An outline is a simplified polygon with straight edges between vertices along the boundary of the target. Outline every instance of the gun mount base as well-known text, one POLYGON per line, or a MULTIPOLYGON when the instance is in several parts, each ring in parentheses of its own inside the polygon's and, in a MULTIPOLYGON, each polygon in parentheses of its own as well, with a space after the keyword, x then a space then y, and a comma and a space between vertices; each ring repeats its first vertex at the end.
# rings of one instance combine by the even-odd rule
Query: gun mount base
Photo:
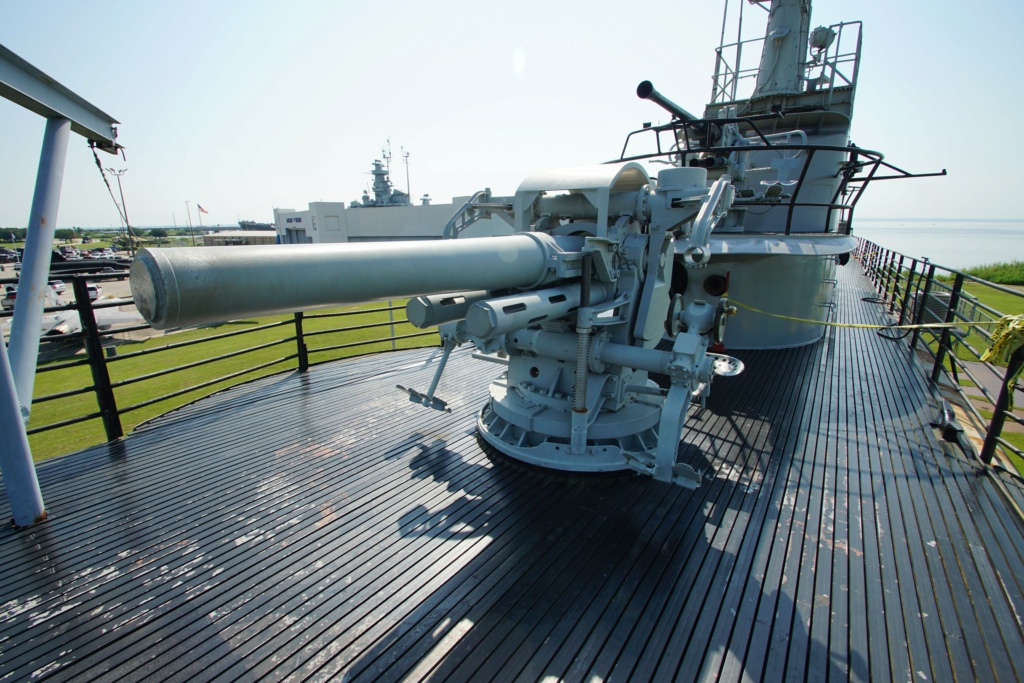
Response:
MULTIPOLYGON (((544 469, 575 473, 610 473, 636 471, 650 476, 659 442, 660 404, 637 401, 616 412, 599 411, 588 423, 586 445, 577 452, 572 448, 570 412, 531 403, 499 381, 490 386, 491 398, 481 410, 477 424, 479 436, 488 444, 509 458, 544 469)), ((698 488, 702 475, 683 463, 677 463, 673 470, 673 482, 688 488, 698 488)))

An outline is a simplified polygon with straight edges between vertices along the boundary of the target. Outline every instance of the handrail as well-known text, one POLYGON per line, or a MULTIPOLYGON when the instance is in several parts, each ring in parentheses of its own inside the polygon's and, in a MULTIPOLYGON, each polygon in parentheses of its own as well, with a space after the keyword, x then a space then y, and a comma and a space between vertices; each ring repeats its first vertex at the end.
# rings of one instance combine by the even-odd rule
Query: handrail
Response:
MULTIPOLYGON (((878 168, 884 164, 882 153, 864 148, 814 144, 775 144, 756 129, 756 123, 747 121, 757 132, 756 144, 728 146, 691 146, 686 130, 700 123, 676 121, 665 125, 640 129, 628 134, 619 158, 616 162, 652 160, 675 164, 684 155, 701 154, 725 158, 732 154, 756 153, 769 151, 782 153, 795 152, 794 158, 799 157, 802 163, 795 185, 787 189, 788 194, 774 197, 764 193, 750 197, 737 196, 733 203, 734 207, 786 207, 787 215, 780 233, 792 234, 795 209, 803 207, 827 209, 826 220, 818 223, 823 226, 818 232, 827 232, 832 222, 833 212, 839 211, 839 223, 852 224, 854 210, 868 184, 874 180, 878 168), (824 152, 837 152, 849 155, 849 159, 837 172, 839 182, 829 202, 815 202, 801 199, 810 167, 815 155, 824 152), (655 151, 642 154, 626 155, 633 136, 655 134, 655 151), (674 141, 681 141, 686 145, 662 146, 661 135, 670 133, 674 141), (864 177, 855 175, 866 169, 864 177)), ((915 177, 908 173, 903 177, 915 177)))
MULTIPOLYGON (((811 92, 830 92, 839 87, 851 88, 856 86, 859 73, 863 28, 860 20, 831 24, 829 28, 835 30, 835 39, 829 47, 803 64, 803 77, 806 82, 815 81, 825 86, 811 92), (821 68, 821 75, 811 78, 810 74, 821 68)), ((716 48, 715 69, 710 104, 717 105, 740 101, 753 95, 754 83, 750 88, 750 92, 740 92, 740 82, 755 80, 760 68, 759 62, 762 51, 758 46, 765 41, 764 35, 723 44, 716 48), (744 66, 744 50, 748 56, 754 66, 744 66)), ((827 103, 832 103, 830 96, 827 103)))
POLYGON ((986 425, 983 448, 975 454, 985 465, 992 465, 998 448, 1006 456, 1016 457, 1018 469, 1024 468, 1024 451, 1003 437, 1003 426, 1007 420, 1024 426, 1024 415, 1007 408, 1009 393, 1017 389, 1010 380, 1013 374, 1013 364, 1024 362, 1024 353, 1018 352, 1006 368, 980 360, 991 339, 987 324, 1002 318, 1004 313, 980 300, 988 292, 998 292, 1021 299, 1020 309, 1024 312, 1024 292, 990 282, 957 269, 939 265, 926 260, 911 259, 867 240, 858 238, 859 245, 856 254, 866 274, 873 283, 892 316, 897 312, 901 320, 908 317, 916 324, 933 322, 962 323, 953 328, 946 327, 939 331, 927 328, 914 329, 909 345, 912 350, 919 351, 931 357, 930 381, 937 385, 943 377, 963 395, 965 407, 980 425, 986 425), (963 390, 972 385, 982 395, 973 397, 991 406, 991 417, 985 416, 963 390), (985 385, 986 378, 998 385, 1000 391, 994 392, 985 385), (969 284, 975 289, 974 293, 964 288, 969 284), (961 379, 960 374, 966 375, 968 385, 961 379), (979 373, 992 373, 987 377, 979 373))
MULTIPOLYGON (((115 302, 89 300, 85 282, 108 280, 119 275, 83 275, 62 275, 75 299, 74 303, 47 308, 46 313, 77 310, 84 330, 60 338, 63 344, 76 348, 84 344, 85 358, 70 360, 61 359, 40 366, 37 372, 57 378, 42 384, 60 384, 59 391, 37 394, 32 403, 49 406, 46 410, 34 410, 28 434, 33 436, 66 428, 81 429, 83 424, 103 420, 103 436, 97 434, 95 443, 118 439, 126 428, 144 420, 123 421, 122 416, 162 403, 173 409, 187 402, 179 399, 215 387, 233 386, 269 369, 307 371, 312 364, 308 357, 316 353, 318 364, 359 353, 362 348, 389 343, 394 350, 400 340, 407 345, 424 345, 414 341, 436 336, 436 330, 405 332, 412 328, 405 317, 393 313, 405 307, 391 304, 308 314, 296 313, 283 319, 265 319, 242 329, 204 334, 198 338, 172 342, 151 348, 119 353, 111 343, 119 336, 151 329, 149 325, 132 323, 101 331, 95 323, 94 311, 134 304, 128 299, 115 302), (217 367, 227 363, 226 371, 195 377, 196 370, 205 366, 217 367), (235 344, 227 351, 222 346, 245 335, 256 338, 256 343, 235 344), (310 338, 328 339, 340 335, 339 342, 307 347, 310 338), (280 355, 267 352, 283 345, 294 345, 294 350, 280 355), (81 403, 87 394, 93 396, 97 410, 81 403), (389 332, 379 336, 365 331, 389 327, 389 332), (189 353, 184 363, 175 354, 189 353), (236 359, 249 358, 240 369, 236 359), (66 415, 78 405, 78 415, 66 415), (221 347, 211 354, 203 349, 221 347), (89 380, 81 374, 88 366, 89 380), (171 359, 165 368, 161 359, 171 359), (40 424, 47 416, 55 418, 40 424)), ((10 312, 3 312, 0 317, 10 317, 10 312)), ((92 444, 77 442, 76 447, 92 444)))

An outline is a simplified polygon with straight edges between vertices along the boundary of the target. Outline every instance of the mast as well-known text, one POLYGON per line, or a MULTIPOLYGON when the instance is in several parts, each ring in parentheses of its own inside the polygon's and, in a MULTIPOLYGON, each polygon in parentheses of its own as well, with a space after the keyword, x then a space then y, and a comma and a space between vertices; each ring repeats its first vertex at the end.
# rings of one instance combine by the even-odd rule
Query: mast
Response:
POLYGON ((752 98, 757 98, 801 93, 811 11, 810 0, 772 0, 756 85, 752 98))

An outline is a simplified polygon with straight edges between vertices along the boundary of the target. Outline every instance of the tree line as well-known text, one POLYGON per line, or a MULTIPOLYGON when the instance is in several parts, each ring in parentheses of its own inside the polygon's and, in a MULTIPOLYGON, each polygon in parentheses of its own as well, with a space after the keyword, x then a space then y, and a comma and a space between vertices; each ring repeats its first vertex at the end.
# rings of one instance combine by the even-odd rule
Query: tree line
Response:
MULTIPOLYGON (((107 232, 89 232, 77 227, 56 229, 54 235, 55 239, 68 243, 85 236, 96 237, 101 236, 106 237, 111 234, 107 232)), ((26 228, 7 227, 0 230, 0 241, 24 242, 27 232, 26 228)), ((173 232, 163 228, 142 229, 138 228, 132 228, 132 233, 137 237, 147 237, 162 238, 167 237, 173 232)), ((176 231, 180 234, 188 234, 183 231, 176 231)))

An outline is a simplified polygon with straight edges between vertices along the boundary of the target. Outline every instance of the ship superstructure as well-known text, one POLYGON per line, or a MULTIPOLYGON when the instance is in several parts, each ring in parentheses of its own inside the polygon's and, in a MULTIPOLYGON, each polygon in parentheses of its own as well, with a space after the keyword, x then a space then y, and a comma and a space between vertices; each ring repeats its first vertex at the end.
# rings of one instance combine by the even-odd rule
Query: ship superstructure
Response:
MULTIPOLYGON (((671 123, 647 127, 629 134, 618 161, 639 160, 707 170, 709 184, 725 177, 729 187, 728 209, 715 217, 709 237, 710 253, 700 255, 706 265, 697 278, 677 279, 673 288, 687 297, 716 300, 727 292, 750 308, 731 323, 727 343, 730 348, 775 348, 804 345, 820 338, 824 328, 791 320, 795 318, 825 321, 831 308, 836 265, 846 262, 857 243, 851 234, 853 211, 867 183, 884 178, 878 171, 892 171, 885 179, 915 176, 884 162, 882 154, 853 145, 850 135, 862 43, 861 22, 843 22, 811 29, 811 0, 767 0, 750 4, 768 13, 764 38, 743 40, 738 28, 735 42, 724 42, 717 50, 711 99, 699 119, 658 92, 649 81, 639 84, 637 96, 652 100, 673 114, 671 123), (749 309, 776 313, 773 317, 749 309)), ((740 3, 737 25, 742 25, 744 3, 740 3)))

